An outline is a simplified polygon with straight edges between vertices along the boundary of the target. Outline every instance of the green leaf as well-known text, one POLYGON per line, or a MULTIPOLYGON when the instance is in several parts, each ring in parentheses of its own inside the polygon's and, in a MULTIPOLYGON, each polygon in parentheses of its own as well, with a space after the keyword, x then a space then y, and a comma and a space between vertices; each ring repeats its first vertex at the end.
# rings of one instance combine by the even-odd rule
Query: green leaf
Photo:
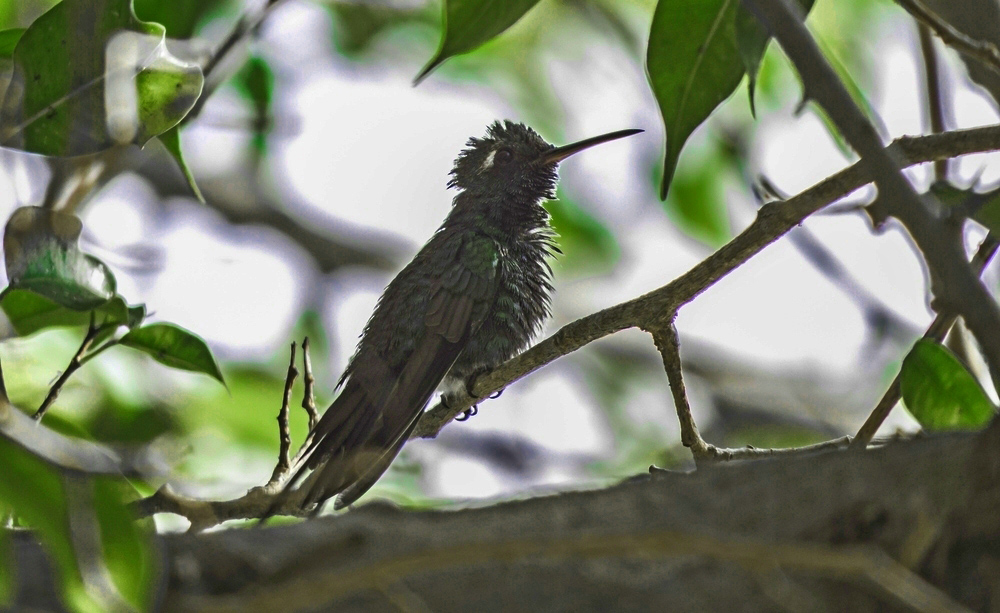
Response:
MULTIPOLYGON (((4 292, 0 302, 0 307, 7 316, 19 336, 26 336, 47 328, 83 326, 88 325, 90 317, 89 312, 68 309, 41 295, 25 290, 12 289, 4 292)), ((95 310, 95 323, 100 326, 123 326, 134 327, 140 323, 145 315, 145 305, 127 306, 122 296, 116 296, 95 310)))
MULTIPOLYGON (((755 103, 754 98, 756 81, 762 57, 771 38, 770 34, 750 10, 740 1, 735 13, 735 26, 736 44, 748 78, 748 90, 751 113, 755 116, 755 103)), ((816 0, 797 0, 804 16, 808 14, 816 0)))
POLYGON ((179 132, 179 127, 175 126, 159 136, 160 140, 167 150, 177 163, 185 179, 193 194, 200 202, 204 204, 205 200, 183 155, 180 143, 179 132))
POLYGON ((170 323, 156 323, 133 329, 119 340, 120 344, 138 349, 150 355, 159 362, 171 367, 208 374, 225 384, 220 368, 204 340, 188 331, 170 323))
POLYGON ((0 460, 4 468, 4 478, 0 480, 0 503, 14 512, 19 521, 35 530, 57 569, 58 585, 63 601, 74 611, 100 611, 101 607, 88 594, 75 559, 69 522, 69 504, 59 471, 44 461, 5 438, 0 436, 0 460))
POLYGON ((247 60, 242 69, 235 75, 233 83, 236 87, 253 106, 254 116, 253 129, 254 137, 252 144, 259 155, 266 152, 266 138, 270 122, 271 107, 273 95, 274 75, 266 60, 256 55, 247 60))
POLYGON ((652 89, 659 105, 666 129, 666 150, 660 196, 665 199, 675 171, 679 155, 689 136, 738 85, 744 72, 735 43, 734 12, 740 0, 659 0, 654 14, 647 51, 647 70, 652 89))
POLYGON ((139 522, 126 506, 127 501, 135 498, 135 490, 126 482, 120 478, 96 477, 93 481, 93 502, 101 537, 101 547, 105 565, 121 597, 138 611, 148 611, 153 603, 154 589, 159 571, 148 536, 154 529, 151 519, 139 522))
POLYGON ((596 267, 607 271, 615 264, 620 256, 620 248, 611 231, 598 220, 571 200, 560 194, 558 199, 547 201, 544 205, 551 217, 551 224, 558 236, 558 245, 564 256, 556 260, 558 265, 571 269, 592 271, 596 267))
POLYGON ((700 156, 686 167, 686 171, 675 178, 668 197, 663 204, 665 211, 677 227, 690 237, 700 241, 711 247, 719 247, 731 237, 731 231, 721 178, 726 167, 717 149, 704 156, 700 156))
POLYGON ((516 22, 528 11, 537 4, 538 0, 446 0, 444 6, 444 24, 441 42, 435 55, 416 77, 415 83, 419 83, 433 70, 450 57, 470 51, 502 33, 516 22))
POLYGON ((920 339, 903 361, 900 375, 902 395, 905 406, 924 429, 931 430, 980 429, 995 416, 996 408, 976 380, 950 351, 939 343, 926 339, 920 339))
POLYGON ((334 16, 334 44, 341 53, 350 56, 356 55, 366 50, 379 35, 395 27, 411 23, 417 23, 436 26, 437 22, 436 6, 432 14, 427 9, 432 7, 430 3, 423 7, 396 6, 370 3, 340 2, 323 3, 334 16))
POLYGON ((112 273, 101 261, 80 251, 77 243, 83 226, 78 218, 70 214, 37 207, 21 207, 12 214, 5 227, 3 243, 6 269, 11 288, 30 290, 70 309, 81 311, 89 311, 107 302, 115 295, 116 282, 112 273))
POLYGON ((187 39, 192 37, 198 25, 212 13, 218 11, 230 2, 226 0, 172 0, 168 3, 161 0, 134 0, 134 10, 139 19, 146 21, 159 23, 164 26, 168 37, 178 39, 187 39))
POLYGON ((5 58, 11 58, 18 42, 25 31, 25 28, 15 28, 0 31, 0 57, 5 58))
POLYGON ((0 145, 46 155, 73 156, 98 152, 119 144, 142 144, 180 122, 193 107, 202 90, 203 76, 199 66, 177 59, 166 50, 163 25, 138 21, 133 12, 130 0, 64 0, 33 22, 18 42, 13 54, 14 72, 0 112, 0 145))

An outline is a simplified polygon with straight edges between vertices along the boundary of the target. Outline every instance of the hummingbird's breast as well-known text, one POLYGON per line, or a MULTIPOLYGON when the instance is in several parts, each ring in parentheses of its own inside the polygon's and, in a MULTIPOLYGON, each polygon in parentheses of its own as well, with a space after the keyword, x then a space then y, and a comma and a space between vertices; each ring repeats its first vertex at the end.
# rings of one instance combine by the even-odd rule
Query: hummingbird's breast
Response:
POLYGON ((546 230, 524 233, 520 240, 498 242, 499 259, 497 291, 481 326, 474 332, 449 373, 450 379, 464 379, 469 375, 493 368, 525 349, 533 337, 537 335, 550 312, 551 270, 547 262, 553 243, 552 233, 546 230))

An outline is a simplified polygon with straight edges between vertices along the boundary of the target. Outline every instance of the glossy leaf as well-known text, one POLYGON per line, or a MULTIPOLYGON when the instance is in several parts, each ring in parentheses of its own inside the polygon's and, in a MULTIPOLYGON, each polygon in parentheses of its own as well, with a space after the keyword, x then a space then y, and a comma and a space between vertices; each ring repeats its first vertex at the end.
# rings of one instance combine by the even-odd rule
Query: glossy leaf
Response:
POLYGON ((255 55, 247 60, 243 67, 234 78, 233 82, 236 87, 253 106, 253 129, 254 137, 252 142, 255 149, 260 155, 266 151, 266 138, 270 121, 274 82, 274 75, 266 60, 255 55))
POLYGON ((17 43, 19 41, 25 30, 24 28, 14 28, 0 31, 0 57, 5 58, 11 58, 17 43))
MULTIPOLYGON (((735 26, 736 44, 748 78, 748 90, 751 113, 755 115, 755 87, 762 57, 771 38, 770 34, 751 11, 740 1, 735 14, 735 26)), ((804 16, 808 14, 816 0, 797 0, 804 16)))
POLYGON ((976 380, 950 351, 939 343, 926 339, 920 339, 904 359, 900 375, 902 395, 905 406, 924 429, 931 430, 973 429, 982 428, 995 416, 996 408, 976 380))
POLYGON ((666 198, 681 150, 690 135, 738 85, 745 71, 735 44, 734 16, 739 0, 659 0, 654 14, 647 51, 647 70, 652 89, 659 105, 666 132, 666 149, 660 196, 666 198))
POLYGON ((71 214, 35 207, 21 207, 13 213, 5 228, 3 241, 6 271, 11 288, 29 290, 46 297, 62 306, 79 311, 88 311, 102 305, 115 295, 116 279, 104 263, 80 251, 77 244, 82 228, 80 220, 71 214))
POLYGON ((179 133, 179 127, 177 125, 159 136, 160 140, 166 149, 177 163, 180 170, 192 192, 198 201, 205 204, 205 200, 183 155, 180 142, 179 133))
POLYGON ((132 11, 131 0, 64 0, 32 23, 18 42, 13 54, 14 73, 0 112, 0 144, 46 155, 71 156, 98 152, 117 144, 134 143, 141 144, 176 125, 191 109, 201 93, 203 77, 199 66, 176 59, 166 49, 163 25, 138 21, 132 11))
POLYGON ((443 62, 453 56, 471 51, 500 34, 515 23, 529 10, 537 4, 538 0, 444 0, 444 24, 441 42, 435 55, 414 79, 418 83, 443 62))
MULTIPOLYGON (((38 294, 25 290, 14 290, 5 291, 0 301, 0 306, 19 335, 26 336, 45 329, 56 327, 84 326, 89 324, 90 313, 66 308, 38 294)), ((100 326, 123 326, 134 327, 140 323, 145 315, 145 305, 128 306, 120 296, 116 296, 95 310, 95 323, 100 326)))
POLYGON ((224 383, 223 375, 214 357, 204 340, 188 331, 175 325, 166 323, 157 323, 140 327, 132 330, 122 337, 120 344, 141 350, 167 366, 207 374, 224 383))
POLYGON ((186 39, 192 37, 198 25, 212 13, 218 11, 230 2, 227 0, 171 0, 167 2, 160 0, 133 0, 135 13, 139 19, 164 25, 168 37, 178 39, 186 39))

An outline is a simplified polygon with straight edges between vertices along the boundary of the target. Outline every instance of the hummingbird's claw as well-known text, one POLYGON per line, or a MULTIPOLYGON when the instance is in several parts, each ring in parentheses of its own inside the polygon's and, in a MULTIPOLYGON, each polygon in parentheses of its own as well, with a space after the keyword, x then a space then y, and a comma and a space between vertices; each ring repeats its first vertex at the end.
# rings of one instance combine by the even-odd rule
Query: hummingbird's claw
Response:
POLYGON ((501 389, 488 396, 489 399, 496 399, 500 397, 503 393, 505 390, 505 388, 501 388, 501 389))
POLYGON ((455 417, 455 421, 463 422, 474 416, 478 413, 478 405, 474 405, 466 410, 460 415, 455 417))

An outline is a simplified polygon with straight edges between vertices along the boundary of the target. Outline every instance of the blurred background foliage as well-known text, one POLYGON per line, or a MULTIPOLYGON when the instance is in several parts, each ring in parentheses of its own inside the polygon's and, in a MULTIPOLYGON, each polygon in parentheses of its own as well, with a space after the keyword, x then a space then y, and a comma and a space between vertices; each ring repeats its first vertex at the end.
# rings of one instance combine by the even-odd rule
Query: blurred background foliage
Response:
MULTIPOLYGON (((310 334, 320 392, 327 396, 342 365, 329 353, 333 347, 352 347, 355 338, 339 336, 332 321, 329 290, 315 289, 303 299, 285 296, 295 310, 265 346, 259 338, 247 343, 253 350, 215 345, 223 360, 228 391, 201 377, 173 372, 116 348, 74 376, 52 410, 52 426, 106 442, 162 445, 176 462, 170 479, 194 494, 233 494, 259 480, 277 451, 276 415, 281 395, 288 340, 310 334)), ((309 73, 292 75, 273 65, 267 30, 282 19, 280 8, 242 53, 235 53, 219 93, 183 133, 182 146, 188 148, 188 132, 215 131, 245 149, 244 155, 227 156, 230 168, 191 169, 221 219, 194 213, 188 191, 151 143, 136 177, 151 187, 143 232, 155 233, 188 214, 211 220, 211 234, 232 235, 248 223, 278 228, 278 241, 295 245, 302 225, 301 197, 275 180, 273 136, 294 138, 295 122, 288 97, 309 73), (290 227, 274 221, 286 216, 294 221, 290 227), (249 192, 250 202, 234 202, 249 192)), ((525 121, 557 143, 579 135, 564 102, 565 92, 548 67, 555 56, 586 68, 589 46, 608 47, 615 60, 641 64, 653 0, 551 0, 541 3, 501 36, 470 53, 445 61, 422 87, 451 88, 500 100, 514 118, 525 121)), ((684 152, 668 199, 660 205, 654 195, 663 173, 654 149, 645 157, 645 207, 662 206, 662 214, 704 255, 727 240, 744 213, 731 211, 727 196, 734 188, 748 192, 744 153, 756 129, 747 110, 746 80, 684 152)), ((678 455, 663 451, 674 429, 665 397, 658 398, 653 418, 629 414, 635 389, 650 388, 653 399, 664 390, 655 354, 609 340, 606 347, 552 368, 561 376, 580 367, 587 392, 613 442, 604 452, 576 463, 582 482, 631 474, 651 464, 673 463, 678 455)), ((329 41, 309 41, 309 48, 332 54, 333 66, 360 79, 388 72, 413 79, 413 67, 434 55, 440 36, 441 4, 417 0, 373 2, 331 1, 313 3, 307 16, 329 21, 303 35, 328 32, 329 41)), ((565 256, 556 260, 557 281, 614 275, 622 257, 619 235, 600 208, 591 207, 585 190, 565 180, 556 201, 547 203, 565 256)), ((870 57, 883 21, 905 18, 887 2, 829 2, 818 0, 808 23, 862 92, 871 87, 870 57)), ((55 375, 62 370, 82 332, 60 330, 7 340, 0 345, 10 397, 20 406, 37 406, 55 375)), ((164 24, 169 38, 201 40, 203 50, 213 47, 248 8, 238 0, 184 1, 134 0, 138 18, 164 24)), ((415 246, 408 238, 378 243, 351 235, 352 223, 321 222, 333 230, 321 238, 345 252, 343 265, 391 272, 402 264, 415 246)), ((137 286, 148 286, 171 263, 160 244, 140 238, 120 249, 93 244, 121 276, 134 275, 137 286)), ((757 116, 780 111, 796 103, 799 89, 786 59, 772 48, 765 54, 756 88, 757 116)), ((776 418, 775 423, 729 430, 720 444, 788 445, 825 436, 827 424, 787 424, 776 418)), ((0 29, 24 27, 55 3, 48 0, 0 1, 0 29)), ((286 245, 283 251, 296 273, 316 284, 343 266, 312 262, 286 245)), ((391 470, 377 493, 422 499, 422 482, 391 470)), ((35 161, 7 152, 8 171, 25 170, 42 185, 45 175, 35 161)), ((303 439, 305 417, 293 411, 293 439, 303 439)), ((348 302, 340 286, 332 303, 348 302)), ((18 194, 18 204, 30 204, 33 196, 18 194)), ((628 116, 609 120, 615 125, 628 125, 628 116)), ((507 445, 516 449, 519 435, 510 435, 507 445)), ((100 208, 101 193, 86 205, 100 208)), ((260 292, 269 292, 267 279, 260 279, 260 292)), ((374 206, 378 203, 344 203, 339 206, 374 206)), ((212 338, 211 330, 191 329, 212 338)), ((35 199, 43 192, 33 184, 35 199)))
MULTIPOLYGON (((429 234, 400 235, 401 223, 432 229, 447 210, 446 166, 422 166, 439 201, 436 209, 414 199, 410 221, 396 220, 387 204, 354 196, 380 193, 376 184, 346 195, 334 190, 352 180, 394 183, 410 176, 399 167, 424 163, 401 142, 424 141, 429 159, 454 157, 462 143, 422 125, 421 111, 462 98, 481 104, 474 121, 492 111, 527 123, 557 144, 608 128, 643 127, 652 134, 634 153, 565 169, 557 200, 547 203, 564 255, 556 260, 556 327, 616 301, 603 292, 625 299, 663 284, 728 240, 756 214, 753 187, 766 166, 762 133, 822 118, 810 106, 796 115, 801 90, 786 58, 772 45, 763 57, 755 91, 757 123, 749 112, 747 78, 687 143, 666 200, 657 197, 663 177, 660 116, 642 70, 654 0, 542 0, 506 32, 470 53, 448 59, 411 94, 403 90, 440 48, 442 5, 435 0, 287 0, 246 38, 204 85, 217 91, 182 126, 172 154, 155 141, 112 162, 99 188, 76 208, 85 223, 81 246, 109 264, 128 298, 145 303, 153 320, 174 319, 205 338, 220 359, 227 389, 205 376, 170 369, 119 346, 84 366, 68 383, 46 419, 49 426, 68 435, 126 447, 144 446, 162 456, 173 488, 198 497, 232 497, 267 480, 279 445, 276 426, 290 341, 310 337, 320 407, 327 401, 377 294, 429 234), (398 112, 361 129, 377 146, 359 147, 355 135, 311 141, 309 127, 338 114, 372 118, 360 108, 399 95, 398 112), (297 147, 307 147, 316 184, 305 187, 289 164, 297 147), (377 170, 346 177, 335 173, 336 156, 360 156, 377 170), (206 201, 199 204, 171 156, 184 158, 206 201), (325 78, 343 91, 313 88, 325 78), (237 292, 226 283, 235 277, 247 286, 237 292)), ((662 367, 649 341, 636 332, 605 339, 520 382, 468 424, 447 429, 436 441, 411 443, 371 494, 418 507, 521 492, 528 488, 601 485, 658 466, 684 466, 662 367)), ((857 292, 807 255, 803 273, 836 285, 847 309, 857 310, 859 346, 850 366, 795 359, 776 364, 718 342, 774 297, 774 287, 789 279, 766 280, 771 259, 740 272, 757 293, 726 300, 731 311, 707 310, 689 325, 718 329, 717 338, 681 330, 695 411, 708 440, 721 445, 792 446, 854 432, 921 328, 909 315, 870 318, 857 292), (900 339, 884 332, 892 323, 908 331, 900 339)), ((909 18, 890 2, 817 0, 807 23, 871 116, 887 85, 873 59, 888 45, 915 41, 909 18)), ((7 325, 0 348, 8 394, 19 407, 37 407, 81 341, 83 328, 49 330, 21 338, 7 325)), ((134 0, 137 17, 165 25, 171 54, 203 58, 257 2, 230 0, 134 0)), ((46 199, 45 184, 62 171, 58 163, 4 149, 5 211, 46 199)), ((0 30, 25 27, 55 3, 49 0, 0 0, 0 30)), ((801 158, 802 180, 782 186, 792 192, 830 173, 801 158)), ((292 411, 292 437, 297 444, 307 433, 304 413, 292 411)), ((849 244, 837 252, 858 275, 871 261, 853 261, 849 244)), ((945 57, 961 88, 971 88, 956 57, 945 57)), ((826 133, 822 145, 851 157, 837 135, 826 133)), ((182 528, 177 518, 157 517, 160 529, 182 528)), ((895 275, 920 284, 918 266, 895 275)), ((144 494, 161 484, 132 482, 144 494)), ((917 315, 928 316, 919 287, 917 315)), ((769 344, 751 335, 742 347, 769 344)), ((890 426, 915 427, 904 415, 890 426)), ((829 324, 801 315, 819 329, 829 324)), ((457 124, 473 121, 455 111, 457 124)))

